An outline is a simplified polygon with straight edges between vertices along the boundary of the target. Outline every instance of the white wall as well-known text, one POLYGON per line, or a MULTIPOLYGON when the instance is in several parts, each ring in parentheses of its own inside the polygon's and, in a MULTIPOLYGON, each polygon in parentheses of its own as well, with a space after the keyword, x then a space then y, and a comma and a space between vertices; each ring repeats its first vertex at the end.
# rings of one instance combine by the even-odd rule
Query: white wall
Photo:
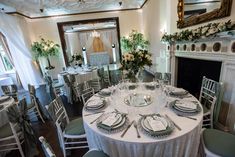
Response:
MULTIPOLYGON (((130 33, 132 29, 137 29, 135 30, 141 31, 141 14, 142 14, 141 10, 133 10, 131 11, 118 11, 101 13, 91 14, 85 14, 69 16, 63 16, 46 18, 36 19, 25 19, 27 20, 28 28, 28 33, 30 36, 30 42, 36 41, 40 39, 40 36, 46 39, 52 40, 56 43, 61 44, 58 30, 57 26, 57 22, 74 21, 103 18, 114 17, 119 17, 120 31, 120 35, 122 36, 126 36, 130 33)), ((62 48, 61 51, 60 56, 56 58, 54 57, 51 62, 56 68, 53 73, 53 76, 56 77, 56 73, 59 73, 64 65, 63 57, 62 52, 62 48)))

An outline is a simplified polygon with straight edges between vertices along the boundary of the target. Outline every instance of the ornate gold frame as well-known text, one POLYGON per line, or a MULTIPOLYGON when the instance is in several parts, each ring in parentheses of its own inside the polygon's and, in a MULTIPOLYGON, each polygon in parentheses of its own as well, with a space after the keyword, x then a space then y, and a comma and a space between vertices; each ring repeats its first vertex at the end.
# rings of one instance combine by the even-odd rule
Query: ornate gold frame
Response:
POLYGON ((184 18, 184 0, 178 0, 178 8, 177 6, 178 12, 178 16, 179 20, 177 22, 177 27, 179 28, 183 28, 194 25, 209 21, 221 18, 228 16, 230 16, 231 12, 232 4, 233 0, 221 0, 221 7, 218 9, 214 9, 216 10, 200 15, 196 16, 196 15, 191 17, 186 20, 184 18))

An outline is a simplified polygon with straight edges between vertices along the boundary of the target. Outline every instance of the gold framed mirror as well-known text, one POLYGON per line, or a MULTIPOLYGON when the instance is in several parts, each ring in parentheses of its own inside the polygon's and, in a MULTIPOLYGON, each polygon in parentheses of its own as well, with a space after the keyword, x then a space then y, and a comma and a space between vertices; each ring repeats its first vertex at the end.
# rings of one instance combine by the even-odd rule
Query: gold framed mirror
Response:
POLYGON ((231 12, 232 4, 233 0, 178 0, 178 16, 177 27, 179 28, 183 28, 194 25, 225 17, 228 16, 230 16, 231 12))

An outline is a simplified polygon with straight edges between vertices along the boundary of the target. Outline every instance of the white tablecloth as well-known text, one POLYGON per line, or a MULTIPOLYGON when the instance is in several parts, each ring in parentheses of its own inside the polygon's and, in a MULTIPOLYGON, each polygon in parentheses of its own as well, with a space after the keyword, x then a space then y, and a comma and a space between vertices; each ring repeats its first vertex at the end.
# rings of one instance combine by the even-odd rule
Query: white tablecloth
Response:
POLYGON ((98 76, 97 69, 96 69, 89 71, 86 69, 79 67, 78 67, 75 69, 71 67, 70 66, 67 70, 59 74, 58 75, 58 79, 59 83, 64 84, 64 90, 68 98, 68 102, 72 103, 72 99, 69 87, 68 87, 63 78, 63 75, 74 75, 75 77, 75 81, 77 84, 81 84, 86 82, 90 80, 98 78, 98 76))
MULTIPOLYGON (((142 87, 134 91, 135 90, 130 91, 126 90, 117 91, 113 96, 107 98, 109 105, 105 110, 106 112, 110 112, 116 109, 122 112, 129 113, 128 116, 131 122, 133 120, 137 120, 140 118, 139 114, 148 114, 155 113, 166 114, 177 124, 183 129, 180 131, 175 128, 171 135, 161 139, 153 138, 146 135, 141 132, 141 138, 137 138, 136 130, 132 125, 123 138, 119 137, 123 131, 118 133, 108 134, 101 131, 97 128, 95 123, 91 124, 89 123, 96 118, 102 114, 98 114, 90 116, 83 116, 85 130, 90 150, 91 148, 100 149, 112 157, 183 157, 196 157, 198 149, 202 122, 203 113, 201 112, 193 117, 197 118, 197 121, 178 116, 170 109, 165 107, 166 101, 172 101, 172 99, 167 97, 158 89, 154 91, 147 90, 142 87), (123 101, 124 97, 132 92, 150 94, 153 99, 153 103, 151 105, 144 107, 133 107, 126 105, 123 101)), ((84 110, 82 115, 90 113, 84 110)), ((187 98, 192 99, 197 101, 196 98, 187 98)))

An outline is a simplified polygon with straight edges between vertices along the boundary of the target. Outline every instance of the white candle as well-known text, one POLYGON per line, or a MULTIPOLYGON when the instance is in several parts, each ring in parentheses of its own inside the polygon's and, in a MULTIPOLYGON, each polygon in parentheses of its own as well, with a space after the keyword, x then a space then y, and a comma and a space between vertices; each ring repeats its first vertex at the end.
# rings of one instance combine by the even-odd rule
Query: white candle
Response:
POLYGON ((84 60, 84 64, 87 65, 87 61, 86 48, 84 46, 82 49, 82 52, 84 60))
POLYGON ((112 44, 112 48, 113 56, 113 62, 116 63, 116 57, 115 44, 112 44))

